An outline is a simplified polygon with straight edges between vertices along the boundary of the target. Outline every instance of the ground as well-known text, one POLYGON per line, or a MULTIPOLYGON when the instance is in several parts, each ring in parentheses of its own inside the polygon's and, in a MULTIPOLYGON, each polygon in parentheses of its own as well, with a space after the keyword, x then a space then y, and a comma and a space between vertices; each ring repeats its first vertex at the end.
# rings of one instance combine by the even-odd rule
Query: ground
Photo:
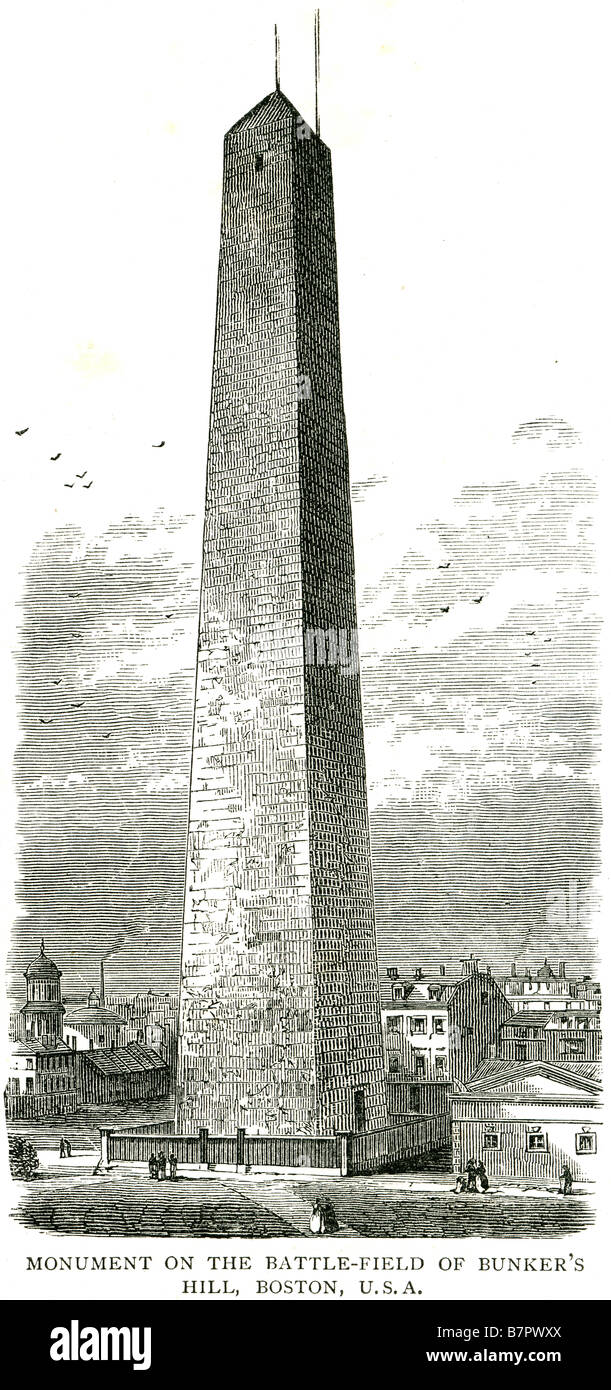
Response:
POLYGON ((25 1226, 63 1235, 209 1237, 292 1237, 309 1234, 309 1216, 315 1195, 330 1198, 336 1209, 342 1238, 364 1237, 425 1238, 457 1237, 554 1238, 582 1230, 594 1220, 591 1203, 583 1192, 564 1199, 552 1188, 529 1188, 524 1184, 493 1184, 488 1195, 452 1194, 452 1174, 410 1173, 349 1178, 224 1172, 182 1174, 176 1182, 151 1180, 142 1168, 115 1167, 106 1172, 93 1172, 98 1155, 89 1146, 73 1147, 72 1159, 59 1161, 56 1143, 51 1150, 39 1148, 41 1168, 35 1181, 15 1184, 15 1218, 25 1226))

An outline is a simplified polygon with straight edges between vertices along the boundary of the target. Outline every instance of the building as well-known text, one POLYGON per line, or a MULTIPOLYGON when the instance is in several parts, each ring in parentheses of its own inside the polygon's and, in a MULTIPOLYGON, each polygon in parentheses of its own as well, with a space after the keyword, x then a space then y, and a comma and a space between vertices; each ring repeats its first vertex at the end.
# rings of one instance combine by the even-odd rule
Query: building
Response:
POLYGON ((503 980, 503 991, 516 1012, 532 1010, 537 1012, 568 1011, 584 1011, 601 1012, 601 986, 586 975, 579 979, 566 977, 565 962, 559 961, 555 971, 546 958, 537 972, 526 969, 520 975, 515 962, 512 966, 510 975, 503 980))
POLYGON ((9 1074, 4 1095, 7 1120, 43 1118, 52 1115, 60 1115, 74 1112, 78 1106, 78 1098, 75 1062, 73 1055, 65 1043, 59 1040, 49 1043, 33 1038, 26 1041, 18 1041, 13 1044, 9 1059, 9 1074))
POLYGON ((55 964, 45 953, 44 938, 41 942, 39 955, 27 968, 24 974, 26 982, 26 1002, 20 1012, 17 1032, 21 1041, 30 1041, 37 1040, 51 1046, 63 1039, 63 1020, 65 1009, 62 1001, 61 986, 60 982, 62 973, 55 964))
POLYGON ((499 1028, 511 1014, 511 1008, 489 970, 480 971, 478 959, 462 960, 460 975, 449 976, 442 965, 438 976, 428 976, 418 967, 411 978, 400 978, 394 969, 387 974, 382 997, 383 1032, 389 1091, 392 1095, 391 1110, 398 1114, 403 1109, 437 1110, 440 1103, 449 1107, 450 1091, 447 1082, 468 1079, 496 1041, 499 1028), (434 1083, 445 1083, 437 1102, 431 1088, 434 1083))
POLYGON ((278 88, 235 124, 225 138, 221 236, 208 458, 180 998, 177 1121, 180 1131, 256 1129, 269 1133, 328 1133, 338 1130, 368 1131, 387 1123, 359 671, 349 470, 342 392, 331 159, 328 149, 278 88))
POLYGON ((514 1062, 490 1058, 483 1062, 473 1077, 466 1083, 456 1083, 452 1098, 453 1163, 456 1171, 463 1171, 469 1158, 482 1159, 490 1177, 556 1181, 566 1163, 576 1179, 594 1180, 598 1172, 598 1154, 602 1103, 599 1065, 595 1063, 553 1063, 545 1061, 514 1062))
POLYGON ((595 1061, 601 1058, 602 1037, 599 1012, 588 1009, 582 1010, 564 1009, 557 1012, 538 1012, 529 1008, 511 1016, 501 1026, 494 1056, 511 1061, 542 1060, 562 1063, 568 1061, 595 1061))
POLYGON ((79 1087, 83 1102, 87 1104, 116 1104, 158 1098, 167 1095, 169 1086, 169 1070, 163 1059, 152 1049, 133 1042, 124 1047, 113 1049, 98 1049, 78 1052, 76 1057, 79 1075, 79 1087))
POLYGON ((6 1116, 9 1120, 35 1118, 72 1112, 77 1108, 76 1074, 73 1058, 63 1039, 64 1008, 60 984, 62 972, 46 954, 43 938, 39 954, 23 973, 26 983, 26 1003, 12 1021, 8 1079, 4 1094, 6 1116))
POLYGON ((168 1066, 172 1077, 176 1074, 177 1036, 178 1028, 178 996, 170 993, 156 994, 150 990, 146 992, 107 995, 107 1005, 120 1015, 124 1023, 124 1042, 137 1041, 151 1047, 162 1056, 168 1066))
POLYGON ((105 1007, 100 994, 93 989, 89 993, 86 1003, 71 1007, 65 1018, 64 1035, 67 1043, 75 1051, 112 1048, 121 1046, 125 1040, 127 1031, 125 1021, 118 1013, 105 1007))

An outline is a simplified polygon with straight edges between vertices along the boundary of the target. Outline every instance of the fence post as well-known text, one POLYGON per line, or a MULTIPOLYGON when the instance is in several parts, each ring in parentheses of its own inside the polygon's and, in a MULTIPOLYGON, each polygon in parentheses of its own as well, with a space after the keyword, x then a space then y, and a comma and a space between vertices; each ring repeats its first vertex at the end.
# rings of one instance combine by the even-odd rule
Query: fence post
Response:
POLYGON ((108 1142, 111 1131, 110 1128, 100 1128, 101 1149, 100 1162, 101 1166, 107 1169, 109 1168, 109 1146, 108 1142))
POLYGON ((336 1134, 339 1142, 338 1164, 341 1176, 346 1176, 350 1175, 352 1168, 352 1143, 353 1137, 352 1132, 346 1131, 341 1131, 336 1134))
POLYGON ((207 1128, 200 1128, 198 1132, 199 1143, 198 1148, 198 1160, 201 1167, 208 1168, 208 1140, 209 1132, 207 1128))
POLYGON ((245 1143, 245 1128, 238 1128, 236 1138, 236 1170, 238 1171, 244 1167, 245 1143))

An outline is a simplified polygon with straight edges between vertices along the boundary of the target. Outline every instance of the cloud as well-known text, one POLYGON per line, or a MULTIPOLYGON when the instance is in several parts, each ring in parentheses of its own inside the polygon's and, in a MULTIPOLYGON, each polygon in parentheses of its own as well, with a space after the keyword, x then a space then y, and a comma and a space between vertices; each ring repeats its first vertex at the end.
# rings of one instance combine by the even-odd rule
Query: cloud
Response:
POLYGON ((542 440, 548 448, 571 448, 581 443, 580 435, 572 426, 562 419, 555 417, 542 417, 532 421, 524 422, 515 429, 512 436, 513 442, 517 443, 523 440, 542 440))
POLYGON ((142 972, 138 941, 147 937, 146 975, 167 987, 178 960, 197 618, 199 554, 190 520, 159 513, 149 522, 127 516, 124 531, 116 522, 99 536, 87 538, 76 526, 64 526, 43 536, 33 552, 25 577, 17 655, 21 739, 14 759, 22 846, 19 891, 20 920, 15 935, 12 963, 17 979, 42 929, 60 960, 68 990, 72 976, 96 978, 97 963, 110 942, 130 959, 129 969, 142 972))

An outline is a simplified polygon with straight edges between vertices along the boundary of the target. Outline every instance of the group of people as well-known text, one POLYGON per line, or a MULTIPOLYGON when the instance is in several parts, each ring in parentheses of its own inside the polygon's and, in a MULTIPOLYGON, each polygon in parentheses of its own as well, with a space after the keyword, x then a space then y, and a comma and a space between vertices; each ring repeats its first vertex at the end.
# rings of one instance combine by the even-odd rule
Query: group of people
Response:
POLYGON ((463 1172, 457 1175, 455 1193, 471 1192, 486 1193, 489 1188, 489 1180, 483 1162, 470 1157, 463 1172))
POLYGON ((313 1204, 309 1225, 312 1234, 317 1235, 331 1234, 339 1231, 339 1224, 333 1204, 330 1200, 316 1198, 313 1204))
POLYGON ((62 1135, 60 1138, 59 1149, 59 1155, 60 1159, 71 1156, 71 1142, 62 1135))
MULTIPOLYGON (((472 1192, 486 1193, 489 1188, 489 1182, 483 1161, 472 1158, 467 1161, 464 1172, 458 1174, 456 1180, 455 1193, 472 1192)), ((565 1164, 561 1171, 559 1193, 564 1196, 572 1195, 573 1189, 573 1176, 569 1165, 565 1164)))
POLYGON ((168 1155, 167 1160, 165 1153, 161 1150, 158 1154, 152 1153, 148 1161, 149 1175, 152 1179, 163 1180, 168 1176, 168 1166, 169 1168, 169 1180, 177 1180, 178 1160, 176 1155, 172 1152, 168 1155))

